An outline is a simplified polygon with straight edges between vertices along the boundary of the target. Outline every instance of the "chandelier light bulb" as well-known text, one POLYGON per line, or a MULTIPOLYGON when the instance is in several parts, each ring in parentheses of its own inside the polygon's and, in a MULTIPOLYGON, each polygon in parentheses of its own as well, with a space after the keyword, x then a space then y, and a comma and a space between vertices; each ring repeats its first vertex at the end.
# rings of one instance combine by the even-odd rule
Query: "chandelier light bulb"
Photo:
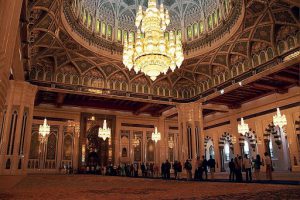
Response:
POLYGON ((245 135, 248 131, 249 133, 249 128, 248 124, 244 123, 244 119, 242 117, 241 120, 241 124, 238 124, 238 132, 243 135, 245 135))
POLYGON ((276 126, 280 127, 282 130, 283 126, 287 125, 287 122, 286 117, 283 113, 282 115, 279 108, 277 108, 276 116, 275 114, 273 117, 273 124, 276 126))

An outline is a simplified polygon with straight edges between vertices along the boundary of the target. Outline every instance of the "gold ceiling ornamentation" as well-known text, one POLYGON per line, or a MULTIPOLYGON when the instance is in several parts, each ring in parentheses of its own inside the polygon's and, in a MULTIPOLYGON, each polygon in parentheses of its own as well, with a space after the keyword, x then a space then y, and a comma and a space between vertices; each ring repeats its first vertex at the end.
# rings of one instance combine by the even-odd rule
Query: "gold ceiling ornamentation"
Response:
POLYGON ((166 31, 166 27, 170 24, 170 20, 168 10, 165 10, 162 3, 159 10, 156 6, 156 0, 149 0, 148 7, 145 12, 142 10, 142 6, 140 6, 137 14, 135 24, 138 30, 135 38, 131 33, 127 41, 124 42, 123 59, 123 64, 130 70, 133 68, 136 73, 140 71, 149 76, 153 81, 162 73, 166 74, 170 67, 173 72, 176 67, 180 67, 184 59, 182 45, 180 36, 171 31, 169 39, 165 38, 164 33, 166 31))

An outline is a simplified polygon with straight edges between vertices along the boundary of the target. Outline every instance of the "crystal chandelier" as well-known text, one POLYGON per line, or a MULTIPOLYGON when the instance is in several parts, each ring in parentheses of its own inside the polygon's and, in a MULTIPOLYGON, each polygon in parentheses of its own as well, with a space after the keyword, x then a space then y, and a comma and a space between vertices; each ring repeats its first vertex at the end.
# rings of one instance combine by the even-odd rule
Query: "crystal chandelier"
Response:
POLYGON ((173 149, 174 147, 174 142, 173 137, 170 137, 170 140, 168 141, 168 145, 170 149, 173 149))
POLYGON ((50 127, 47 123, 47 119, 45 118, 42 126, 41 124, 39 127, 39 138, 40 142, 43 142, 41 143, 45 142, 47 137, 50 133, 50 127))
POLYGON ((282 115, 279 108, 277 108, 277 112, 276 115, 273 116, 273 124, 276 126, 280 127, 282 130, 283 126, 287 125, 287 122, 286 117, 283 113, 282 115))
POLYGON ((166 39, 164 35, 166 28, 170 23, 169 11, 164 9, 163 4, 160 5, 160 10, 156 6, 156 0, 148 0, 148 8, 144 12, 140 5, 137 14, 135 24, 137 28, 136 38, 130 33, 128 40, 124 40, 123 59, 124 65, 130 70, 133 68, 136 73, 140 71, 149 76, 153 81, 162 73, 166 74, 169 68, 174 71, 176 67, 180 67, 184 59, 181 40, 181 36, 170 30, 169 39, 166 39))
POLYGON ((107 123, 106 120, 104 120, 103 125, 103 127, 99 127, 98 133, 98 137, 103 139, 105 141, 107 138, 111 138, 111 129, 107 127, 107 123))
POLYGON ((238 124, 238 132, 242 134, 243 135, 245 135, 248 131, 249 133, 249 128, 248 124, 244 123, 244 119, 242 117, 241 119, 241 124, 238 124))
POLYGON ((160 139, 161 141, 161 136, 160 131, 159 133, 156 126, 155 129, 155 130, 152 134, 152 140, 155 141, 156 144, 160 139))
POLYGON ((135 137, 133 141, 133 146, 135 147, 139 146, 140 142, 136 135, 135 136, 135 137))

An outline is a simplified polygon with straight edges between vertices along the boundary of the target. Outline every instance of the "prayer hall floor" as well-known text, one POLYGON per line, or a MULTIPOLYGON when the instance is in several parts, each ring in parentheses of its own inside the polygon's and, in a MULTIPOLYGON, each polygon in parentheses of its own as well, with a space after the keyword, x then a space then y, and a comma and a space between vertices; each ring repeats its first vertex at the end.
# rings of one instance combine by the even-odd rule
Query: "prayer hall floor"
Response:
POLYGON ((122 200, 133 199, 165 199, 163 200, 187 199, 191 200, 202 199, 208 200, 215 199, 261 199, 300 199, 300 185, 260 184, 234 183, 181 181, 169 180, 134 178, 116 177, 93 175, 30 175, 26 176, 0 176, 0 200, 19 200, 23 199, 38 200, 62 199, 66 200, 77 199, 81 199, 85 200, 90 199, 118 199, 122 200))

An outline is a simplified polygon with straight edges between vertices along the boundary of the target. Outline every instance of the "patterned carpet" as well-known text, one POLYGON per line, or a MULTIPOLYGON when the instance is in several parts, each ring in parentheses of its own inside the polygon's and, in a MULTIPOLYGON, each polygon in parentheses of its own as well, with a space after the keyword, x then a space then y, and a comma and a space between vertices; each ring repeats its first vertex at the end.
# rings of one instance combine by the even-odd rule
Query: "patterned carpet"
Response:
MULTIPOLYGON (((0 182, 0 200, 19 200, 23 199, 38 200, 81 199, 85 200, 90 199, 138 199, 187 200, 203 199, 207 200, 220 199, 228 199, 232 200, 237 199, 257 199, 261 200, 268 199, 300 199, 300 186, 261 184, 233 183, 203 182, 170 181, 138 178, 107 177, 88 175, 29 175, 22 178, 9 186, 5 185, 5 181, 0 182)), ((8 176, 4 178, 9 182, 9 179, 13 177, 8 176)))

